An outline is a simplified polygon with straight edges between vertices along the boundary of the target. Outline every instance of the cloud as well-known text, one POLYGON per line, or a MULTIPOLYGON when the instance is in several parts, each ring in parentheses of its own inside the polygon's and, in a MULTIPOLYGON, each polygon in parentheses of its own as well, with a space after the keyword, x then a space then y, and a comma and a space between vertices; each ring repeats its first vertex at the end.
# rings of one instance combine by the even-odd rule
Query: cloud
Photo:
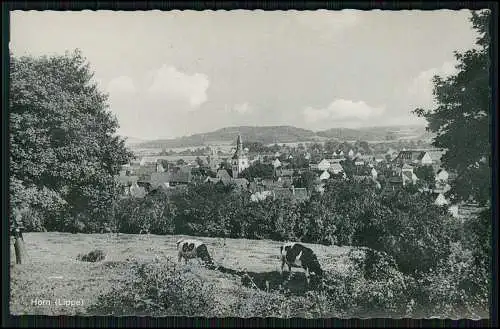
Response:
MULTIPOLYGON (((112 96, 115 95, 120 94, 135 93, 136 89, 133 81, 130 77, 126 76, 120 76, 118 77, 113 79, 109 82, 107 86, 107 90, 112 96)), ((99 84, 101 83, 101 82, 96 77, 95 82, 99 84)))
POLYGON ((361 101, 354 101, 341 99, 337 99, 331 103, 325 108, 317 109, 308 106, 303 112, 304 117, 307 122, 311 123, 324 120, 343 120, 350 119, 367 120, 380 115, 385 111, 385 107, 372 107, 361 101))
POLYGON ((433 100, 433 77, 436 75, 443 77, 447 77, 457 73, 458 71, 455 67, 456 63, 452 61, 447 61, 440 67, 433 68, 423 71, 416 77, 413 80, 408 88, 408 93, 420 101, 420 103, 430 104, 433 100))
POLYGON ((148 90, 149 94, 167 99, 176 100, 187 101, 192 108, 196 108, 208 100, 207 92, 210 82, 208 78, 205 74, 196 73, 192 75, 186 74, 177 70, 175 67, 164 65, 156 71, 153 76, 153 81, 148 90))
MULTIPOLYGON (((123 75, 113 79, 108 83, 108 87, 107 89, 108 91, 111 95, 121 93, 135 93, 136 89, 135 90, 134 81, 129 77, 123 75)), ((99 79, 95 79, 97 83, 100 83, 99 79)))
POLYGON ((300 24, 313 30, 320 32, 327 32, 325 31, 336 32, 357 25, 360 19, 360 12, 353 10, 330 11, 324 10, 318 10, 316 11, 305 11, 293 12, 294 16, 299 23, 300 24))
POLYGON ((231 107, 226 106, 225 108, 226 112, 235 112, 241 114, 249 114, 253 112, 253 108, 246 102, 244 103, 240 103, 235 105, 231 107))

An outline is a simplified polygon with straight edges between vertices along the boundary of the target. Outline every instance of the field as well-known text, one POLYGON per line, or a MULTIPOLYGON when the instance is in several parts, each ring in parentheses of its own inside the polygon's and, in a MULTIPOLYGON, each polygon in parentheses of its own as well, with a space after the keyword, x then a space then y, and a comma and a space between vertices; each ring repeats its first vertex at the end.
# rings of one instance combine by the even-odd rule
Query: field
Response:
MULTIPOLYGON (((87 315, 87 308, 97 301, 98 296, 125 282, 132 269, 133 260, 142 263, 161 263, 169 258, 176 261, 175 242, 182 236, 169 236, 114 234, 80 234, 46 232, 42 233, 25 233, 24 238, 29 258, 25 264, 16 264, 11 246, 11 291, 10 310, 11 314, 76 315, 87 315), (87 253, 94 249, 103 249, 106 253, 106 257, 103 261, 94 263, 77 261, 77 256, 81 253, 87 253), (74 301, 73 305, 58 305, 57 298, 61 301, 74 301)), ((237 271, 248 271, 260 287, 267 280, 273 288, 280 283, 279 268, 279 242, 264 240, 225 239, 216 238, 198 238, 206 243, 215 263, 227 269, 237 271)), ((195 259, 186 264, 181 264, 180 267, 191 267, 199 276, 215 285, 217 303, 230 305, 235 291, 241 288, 241 278, 233 273, 225 273, 200 267, 195 259)), ((346 254, 354 248, 348 247, 331 247, 307 244, 316 252, 322 265, 326 270, 340 273, 347 268, 346 254)), ((302 270, 295 269, 296 286, 303 284, 304 275, 302 270)))

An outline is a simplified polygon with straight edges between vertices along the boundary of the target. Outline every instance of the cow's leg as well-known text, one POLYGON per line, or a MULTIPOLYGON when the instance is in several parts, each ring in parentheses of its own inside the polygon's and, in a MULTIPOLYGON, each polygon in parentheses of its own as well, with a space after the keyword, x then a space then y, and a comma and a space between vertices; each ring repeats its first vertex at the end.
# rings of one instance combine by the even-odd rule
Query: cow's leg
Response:
POLYGON ((283 257, 282 259, 281 270, 280 274, 283 275, 285 263, 285 259, 283 257))
POLYGON ((306 272, 305 272, 307 284, 309 285, 310 281, 310 277, 309 268, 306 268, 306 272))
POLYGON ((180 263, 182 259, 182 255, 179 251, 178 258, 178 263, 180 263))

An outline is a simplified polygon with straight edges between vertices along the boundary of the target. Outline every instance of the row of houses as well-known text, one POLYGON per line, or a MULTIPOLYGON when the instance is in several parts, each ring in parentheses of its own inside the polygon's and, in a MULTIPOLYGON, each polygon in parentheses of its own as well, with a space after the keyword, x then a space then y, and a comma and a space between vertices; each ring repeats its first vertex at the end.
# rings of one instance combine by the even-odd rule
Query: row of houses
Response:
MULTIPOLYGON (((161 157, 141 159, 139 166, 126 168, 128 174, 120 175, 118 179, 125 189, 125 195, 141 196, 158 190, 167 191, 193 183, 207 183, 229 185, 233 185, 238 189, 250 193, 252 201, 259 201, 269 197, 276 198, 287 196, 294 200, 306 200, 311 192, 304 188, 296 188, 293 183, 295 174, 299 175, 308 169, 297 170, 287 169, 287 163, 278 159, 279 154, 269 154, 276 157, 271 163, 275 169, 275 179, 258 179, 250 183, 244 178, 238 178, 240 173, 254 162, 270 158, 259 155, 249 158, 242 146, 241 136, 238 136, 236 149, 233 156, 228 159, 209 157, 202 164, 199 159, 188 161, 183 165, 164 169, 159 161, 161 157), (200 174, 193 174, 193 170, 201 165, 216 170, 216 177, 200 174), (230 170, 220 169, 220 161, 227 161, 231 166, 230 170)), ((386 188, 395 189, 410 184, 415 184, 419 179, 413 170, 421 166, 431 166, 435 173, 435 185, 432 191, 437 194, 435 202, 439 205, 445 205, 450 203, 444 196, 450 187, 449 183, 454 175, 441 168, 441 158, 445 151, 433 149, 431 150, 403 150, 398 153, 387 151, 391 161, 385 163, 386 167, 393 169, 393 177, 386 177, 386 188)), ((308 170, 318 172, 315 189, 321 192, 325 182, 332 178, 347 177, 341 163, 348 158, 354 162, 355 166, 371 168, 360 175, 352 176, 353 181, 371 180, 380 188, 379 176, 375 167, 381 165, 386 159, 369 155, 364 155, 350 150, 345 157, 342 151, 334 152, 333 157, 324 159, 316 164, 310 164, 308 170)))

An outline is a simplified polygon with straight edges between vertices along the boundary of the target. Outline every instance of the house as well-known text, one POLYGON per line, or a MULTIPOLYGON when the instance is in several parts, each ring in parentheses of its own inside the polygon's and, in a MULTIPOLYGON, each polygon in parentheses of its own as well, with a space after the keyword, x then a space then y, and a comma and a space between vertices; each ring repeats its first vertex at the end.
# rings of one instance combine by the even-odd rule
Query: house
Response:
POLYGON ((273 167, 276 168, 281 167, 282 164, 281 163, 279 159, 275 159, 272 163, 273 167))
POLYGON ((432 150, 404 150, 399 153, 395 160, 399 163, 409 163, 421 165, 428 165, 433 166, 436 172, 441 162, 441 158, 445 151, 441 149, 434 149, 432 150))
POLYGON ((141 160, 135 159, 134 159, 130 161, 129 166, 132 167, 137 167, 141 166, 141 160))
POLYGON ((449 176, 448 172, 446 170, 442 169, 438 171, 435 177, 436 182, 444 182, 442 183, 448 182, 449 176))
POLYGON ((348 157, 353 158, 355 153, 354 152, 351 148, 348 153, 348 157))
POLYGON ((305 201, 309 199, 309 194, 306 188, 296 188, 292 187, 292 192, 295 200, 301 201, 305 201))
POLYGON ((283 185, 281 186, 287 186, 293 185, 293 178, 290 176, 282 176, 278 178, 277 181, 283 185))
POLYGON ((151 186, 154 190, 155 189, 161 186, 164 186, 168 188, 170 187, 170 172, 162 172, 160 173, 152 173, 150 179, 151 186))
POLYGON ((249 183, 247 179, 245 178, 235 178, 237 179, 233 179, 230 183, 235 185, 237 188, 245 190, 248 188, 249 183))
POLYGON ((355 166, 361 166, 365 165, 365 162, 363 160, 357 159, 354 161, 355 166))
POLYGON ((134 182, 130 187, 130 196, 137 198, 142 198, 146 196, 147 192, 145 188, 138 185, 138 182, 134 182))
POLYGON ((448 200, 446 200, 445 196, 441 193, 439 193, 434 203, 439 206, 447 205, 449 203, 448 200))
POLYGON ((190 171, 186 171, 177 169, 179 170, 174 170, 166 172, 155 173, 151 174, 149 181, 152 189, 158 188, 160 186, 167 187, 167 188, 176 186, 181 185, 187 185, 193 181, 193 176, 190 171))
POLYGON ((372 168, 370 172, 373 179, 376 180, 378 175, 378 173, 375 168, 372 168))
POLYGON ((418 179, 416 175, 415 175, 413 171, 413 167, 405 163, 402 167, 401 169, 401 173, 403 186, 409 183, 415 184, 417 179, 418 179))
POLYGON ((389 177, 387 180, 387 188, 391 189, 389 190, 394 190, 402 187, 403 185, 403 180, 401 176, 392 176, 394 177, 389 177))
POLYGON ((122 189, 123 196, 124 195, 130 195, 130 187, 134 184, 136 184, 138 180, 138 176, 131 176, 119 175, 115 177, 115 180, 119 185, 122 189))
POLYGON ((330 159, 329 160, 331 164, 338 163, 340 164, 341 162, 347 160, 343 157, 336 157, 338 158, 330 159))
POLYGON ((428 156, 430 157, 432 161, 432 165, 436 165, 438 166, 441 164, 441 160, 442 156, 446 153, 446 150, 442 149, 433 149, 435 150, 431 150, 427 151, 428 156))
POLYGON ((318 170, 318 164, 311 163, 310 165, 309 163, 309 169, 312 170, 318 170))
POLYGON ((370 155, 363 155, 358 158, 358 159, 362 160, 366 163, 365 164, 371 165, 369 164, 374 164, 375 162, 375 160, 374 156, 370 155))
POLYGON ((146 157, 142 157, 139 163, 140 166, 144 166, 150 164, 156 164, 157 162, 157 158, 153 156, 144 156, 146 157))
POLYGON ((326 170, 325 169, 319 177, 319 179, 323 181, 324 180, 328 180, 330 177, 330 175, 328 171, 326 170))
POLYGON ((277 177, 292 177, 294 174, 294 170, 290 169, 279 168, 278 170, 277 168, 275 172, 277 177))
POLYGON ((420 164, 422 159, 426 152, 425 151, 417 150, 404 150, 399 152, 398 156, 394 159, 394 161, 400 164, 410 163, 411 164, 420 164))
POLYGON ((304 157, 306 160, 310 160, 311 156, 312 155, 308 152, 307 151, 304 155, 304 157))
POLYGON ((222 181, 221 180, 220 178, 206 177, 206 180, 205 178, 204 183, 211 183, 216 184, 222 181))
POLYGON ((282 161, 281 163, 281 167, 284 167, 285 168, 289 166, 291 164, 288 162, 282 161))
POLYGON ((436 184, 435 188, 433 190, 434 193, 443 193, 443 194, 451 190, 451 186, 449 184, 445 183, 441 184, 436 184))
POLYGON ((272 189, 276 188, 284 186, 283 185, 283 183, 279 181, 275 181, 272 179, 262 179, 264 180, 260 181, 259 185, 264 187, 267 189, 272 189))
POLYGON ((331 164, 329 160, 328 159, 324 159, 319 162, 321 163, 318 163, 317 168, 318 170, 323 171, 330 169, 331 164))
POLYGON ((362 182, 373 181, 373 179, 371 175, 353 175, 352 177, 354 182, 362 182))
POLYGON ((420 164, 423 165, 432 165, 434 163, 433 160, 430 155, 429 152, 425 152, 421 159, 420 160, 420 164))
POLYGON ((336 175, 337 175, 344 172, 344 170, 342 166, 338 163, 332 163, 329 169, 330 172, 336 175))
POLYGON ((273 193, 269 190, 265 190, 267 191, 258 191, 254 193, 250 196, 251 201, 256 202, 264 200, 269 197, 273 197, 273 193))
POLYGON ((219 169, 216 174, 216 178, 224 183, 227 182, 231 181, 232 177, 231 177, 226 169, 219 169))
POLYGON ((391 148, 389 148, 385 154, 385 156, 389 156, 391 160, 395 159, 398 155, 398 153, 395 149, 391 148))

